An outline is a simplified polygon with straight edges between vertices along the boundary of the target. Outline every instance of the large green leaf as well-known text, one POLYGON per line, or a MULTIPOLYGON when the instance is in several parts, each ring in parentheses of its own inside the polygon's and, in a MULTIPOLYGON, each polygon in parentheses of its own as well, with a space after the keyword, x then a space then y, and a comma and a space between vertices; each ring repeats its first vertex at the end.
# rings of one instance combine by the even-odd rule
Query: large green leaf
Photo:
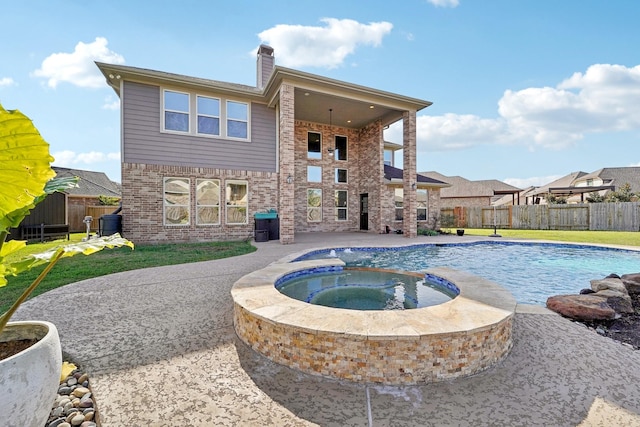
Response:
MULTIPOLYGON (((100 238, 94 238, 87 241, 63 245, 41 253, 28 255, 22 259, 9 263, 4 262, 7 268, 6 273, 16 275, 40 265, 49 263, 53 259, 70 257, 79 254, 89 255, 107 248, 127 246, 133 249, 135 244, 117 234, 100 238)), ((0 287, 6 284, 4 277, 0 276, 0 287)))
POLYGON ((49 145, 41 136, 29 118, 17 110, 7 111, 0 104, 0 232, 19 225, 23 218, 28 214, 28 210, 35 206, 34 201, 43 195, 46 183, 56 175, 49 164, 54 160, 49 153, 49 145))

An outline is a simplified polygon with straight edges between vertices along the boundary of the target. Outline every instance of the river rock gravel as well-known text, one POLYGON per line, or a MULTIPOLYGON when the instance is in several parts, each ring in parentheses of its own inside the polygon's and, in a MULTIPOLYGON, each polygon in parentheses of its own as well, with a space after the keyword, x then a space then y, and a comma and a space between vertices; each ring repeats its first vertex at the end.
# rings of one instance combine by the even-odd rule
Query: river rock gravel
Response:
POLYGON ((44 427, 97 427, 97 421, 95 400, 89 386, 89 379, 88 375, 79 369, 74 369, 60 384, 58 390, 58 394, 53 404, 51 412, 47 421, 44 427))

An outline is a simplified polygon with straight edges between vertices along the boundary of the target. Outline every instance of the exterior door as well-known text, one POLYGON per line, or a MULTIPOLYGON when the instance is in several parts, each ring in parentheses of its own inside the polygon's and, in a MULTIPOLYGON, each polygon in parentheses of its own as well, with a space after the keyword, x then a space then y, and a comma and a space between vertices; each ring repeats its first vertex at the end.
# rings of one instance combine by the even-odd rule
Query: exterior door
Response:
POLYGON ((360 195, 360 230, 368 230, 368 193, 364 193, 360 195))

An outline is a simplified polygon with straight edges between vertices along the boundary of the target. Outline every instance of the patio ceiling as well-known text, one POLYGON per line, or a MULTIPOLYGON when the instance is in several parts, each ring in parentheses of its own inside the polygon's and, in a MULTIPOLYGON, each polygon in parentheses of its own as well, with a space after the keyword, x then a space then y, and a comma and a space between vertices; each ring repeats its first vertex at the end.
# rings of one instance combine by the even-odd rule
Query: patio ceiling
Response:
POLYGON ((359 129, 378 119, 382 120, 383 125, 388 125, 402 118, 402 111, 367 102, 314 91, 301 88, 296 88, 294 92, 295 100, 295 119, 300 120, 328 124, 332 123, 332 125, 359 129), (332 109, 331 115, 329 110, 332 109))

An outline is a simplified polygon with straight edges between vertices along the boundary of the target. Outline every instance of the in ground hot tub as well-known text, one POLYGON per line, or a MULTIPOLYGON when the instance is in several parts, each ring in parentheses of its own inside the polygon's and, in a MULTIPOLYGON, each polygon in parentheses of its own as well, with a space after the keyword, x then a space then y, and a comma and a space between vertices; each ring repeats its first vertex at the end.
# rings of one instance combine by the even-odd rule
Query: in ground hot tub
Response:
POLYGON ((459 289, 452 284, 423 274, 364 267, 353 268, 338 266, 320 271, 314 268, 287 274, 276 281, 275 286, 278 291, 292 298, 315 305, 356 310, 399 310, 421 308, 448 302, 459 294, 459 289))
POLYGON ((474 374, 488 368, 505 357, 512 346, 512 325, 516 302, 509 292, 493 283, 461 271, 444 268, 433 268, 421 274, 422 279, 438 283, 445 288, 458 290, 458 295, 447 301, 421 308, 394 310, 357 310, 316 305, 284 295, 276 289, 276 284, 285 283, 296 277, 315 276, 321 277, 343 271, 344 263, 336 259, 327 259, 274 264, 245 276, 235 283, 231 291, 234 302, 234 325, 237 334, 246 344, 273 361, 307 373, 361 382, 391 384, 411 384, 439 381, 474 374))

